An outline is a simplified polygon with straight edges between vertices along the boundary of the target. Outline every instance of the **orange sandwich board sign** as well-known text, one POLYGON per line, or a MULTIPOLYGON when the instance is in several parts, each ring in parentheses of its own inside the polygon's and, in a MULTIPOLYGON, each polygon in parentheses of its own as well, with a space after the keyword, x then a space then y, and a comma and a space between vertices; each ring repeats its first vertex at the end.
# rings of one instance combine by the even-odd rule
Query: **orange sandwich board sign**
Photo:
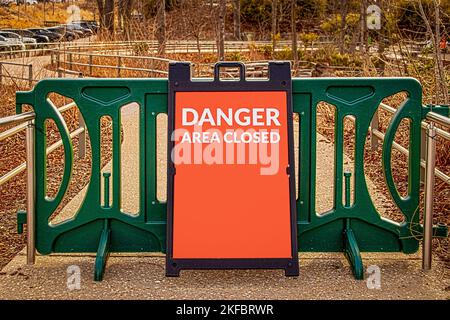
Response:
POLYGON ((215 65, 213 80, 191 79, 190 63, 172 63, 169 67, 168 202, 166 276, 178 276, 181 269, 198 269, 271 268, 284 269, 286 275, 295 276, 299 273, 297 246, 291 92, 290 64, 286 62, 269 62, 269 80, 245 80, 245 65, 235 62, 222 62, 215 65), (226 67, 239 68, 240 80, 221 80, 219 70, 226 67))

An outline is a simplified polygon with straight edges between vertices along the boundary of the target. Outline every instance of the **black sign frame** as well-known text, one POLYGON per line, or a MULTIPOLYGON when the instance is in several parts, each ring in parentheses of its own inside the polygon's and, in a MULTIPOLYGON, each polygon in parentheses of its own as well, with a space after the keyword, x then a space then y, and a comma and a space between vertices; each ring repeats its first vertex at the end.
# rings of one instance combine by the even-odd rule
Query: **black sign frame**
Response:
POLYGON ((292 95, 292 86, 290 62, 280 62, 269 62, 268 69, 269 79, 265 81, 249 81, 245 79, 245 65, 239 62, 217 62, 214 68, 214 79, 191 79, 191 64, 187 62, 177 62, 169 64, 169 75, 168 116, 167 199, 167 219, 166 276, 179 276, 180 270, 185 269, 284 269, 286 276, 299 276, 299 268, 297 242, 297 227, 294 149, 292 95), (175 144, 171 137, 175 127, 175 92, 197 92, 237 91, 284 91, 287 95, 288 161, 289 165, 286 169, 286 174, 289 175, 291 248, 291 258, 233 258, 207 259, 203 258, 195 259, 173 259, 174 189, 174 179, 176 172, 176 168, 170 156, 175 144), (226 81, 220 80, 220 69, 225 67, 239 68, 240 80, 226 81))

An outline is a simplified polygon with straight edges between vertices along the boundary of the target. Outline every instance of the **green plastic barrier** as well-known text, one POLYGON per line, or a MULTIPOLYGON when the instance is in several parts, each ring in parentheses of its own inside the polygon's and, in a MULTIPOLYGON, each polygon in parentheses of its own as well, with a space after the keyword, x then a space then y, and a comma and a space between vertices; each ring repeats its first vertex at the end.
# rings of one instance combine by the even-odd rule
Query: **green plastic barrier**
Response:
MULTIPOLYGON (((165 252, 166 240, 166 204, 158 201, 156 194, 156 118, 159 113, 167 113, 168 84, 166 79, 51 79, 40 81, 31 92, 17 92, 17 112, 21 112, 21 105, 26 104, 33 106, 36 114, 36 168, 36 249, 40 254, 80 252, 97 252, 95 279, 101 281, 109 252, 165 252), (120 172, 121 162, 121 140, 120 107, 136 101, 140 106, 140 208, 138 216, 131 216, 121 212, 120 200, 114 200, 111 206, 102 206, 101 184, 100 149, 100 117, 110 115, 113 125, 113 172, 120 172), (60 203, 71 180, 73 161, 73 148, 67 127, 60 112, 46 100, 52 91, 74 100, 84 118, 91 143, 92 157, 92 171, 86 196, 75 217, 58 225, 49 225, 49 219, 60 203), (54 120, 61 134, 65 153, 65 163, 63 179, 57 195, 52 199, 46 198, 46 131, 44 126, 47 119, 54 120)), ((293 79, 293 102, 294 112, 300 115, 299 168, 299 193, 297 203, 298 225, 298 246, 300 251, 344 252, 350 261, 356 278, 362 279, 364 274, 360 251, 413 253, 417 251, 420 242, 413 235, 421 234, 422 228, 419 223, 420 122, 429 110, 422 106, 422 88, 416 80, 409 78, 319 78, 315 79, 293 79), (382 218, 372 203, 364 174, 364 146, 369 124, 378 106, 384 98, 402 91, 407 92, 409 97, 395 114, 387 130, 383 146, 383 169, 390 195, 406 218, 401 224, 382 218), (316 108, 319 101, 327 102, 336 106, 335 121, 335 148, 334 207, 330 212, 320 216, 316 214, 315 204, 316 190, 316 108), (398 194, 394 184, 391 165, 391 150, 395 133, 401 121, 406 118, 410 120, 410 134, 408 195, 403 198, 398 194), (342 203, 343 195, 343 118, 349 115, 356 117, 356 127, 354 164, 354 204, 342 203)), ((119 173, 111 176, 112 199, 120 199, 121 178, 119 173)))

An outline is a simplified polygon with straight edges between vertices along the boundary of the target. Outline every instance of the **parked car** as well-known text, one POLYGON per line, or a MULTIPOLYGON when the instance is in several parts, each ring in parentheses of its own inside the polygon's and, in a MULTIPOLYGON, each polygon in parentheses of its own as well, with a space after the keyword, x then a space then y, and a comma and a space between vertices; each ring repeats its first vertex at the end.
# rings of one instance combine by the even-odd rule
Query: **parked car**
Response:
POLYGON ((0 37, 1 35, 4 40, 11 46, 12 50, 25 50, 26 48, 24 43, 20 40, 20 36, 16 35, 17 36, 11 36, 11 33, 3 32, 0 31, 0 37))
POLYGON ((14 50, 14 46, 7 40, 8 39, 0 35, 0 52, 7 51, 9 51, 14 50))
POLYGON ((68 30, 63 26, 53 26, 55 27, 50 27, 45 29, 51 32, 55 32, 61 35, 62 36, 62 40, 68 41, 72 41, 78 38, 78 35, 75 33, 69 30, 68 30))
POLYGON ((73 23, 78 24, 82 27, 85 28, 90 29, 94 34, 98 32, 99 26, 97 22, 92 20, 82 20, 78 21, 74 21, 73 23))
POLYGON ((30 31, 26 29, 4 29, 1 31, 6 31, 15 33, 23 37, 35 39, 37 43, 48 43, 49 41, 49 37, 42 35, 37 35, 30 31))
POLYGON ((81 32, 83 37, 88 37, 93 35, 93 31, 88 28, 86 28, 77 23, 69 23, 71 24, 67 24, 66 27, 68 30, 76 32, 79 31, 81 32))
POLYGON ((30 28, 26 30, 28 30, 36 35, 40 35, 48 37, 50 42, 56 42, 61 41, 63 37, 61 34, 54 32, 52 32, 43 28, 30 28))
POLYGON ((0 0, 0 5, 5 6, 9 6, 11 4, 16 3, 16 0, 0 0))
POLYGON ((25 36, 21 36, 16 33, 7 31, 0 30, 0 35, 4 36, 6 38, 10 38, 17 39, 24 44, 26 48, 35 48, 37 43, 37 42, 35 39, 26 37, 25 36))

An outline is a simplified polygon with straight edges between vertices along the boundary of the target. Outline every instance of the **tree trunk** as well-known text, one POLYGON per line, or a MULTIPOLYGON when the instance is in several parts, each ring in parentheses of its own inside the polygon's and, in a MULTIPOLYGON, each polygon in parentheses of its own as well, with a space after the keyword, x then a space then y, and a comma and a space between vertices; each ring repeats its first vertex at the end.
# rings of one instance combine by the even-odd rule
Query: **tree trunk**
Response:
POLYGON ((272 56, 274 53, 276 48, 277 34, 277 20, 278 4, 278 0, 273 0, 272 3, 272 56))
POLYGON ((296 0, 291 0, 291 23, 292 43, 292 52, 294 64, 293 68, 295 73, 296 72, 298 65, 298 58, 297 41, 296 16, 296 0))
POLYGON ((226 4, 226 0, 220 0, 219 2, 218 23, 218 42, 217 40, 218 46, 218 60, 221 61, 225 60, 225 50, 224 46, 225 30, 225 26, 226 4))
POLYGON ((234 34, 234 38, 237 40, 241 40, 241 32, 240 13, 240 0, 233 0, 233 14, 234 34))
POLYGON ((105 27, 104 14, 104 0, 97 0, 97 4, 99 13, 99 22, 100 28, 104 28, 105 27))
POLYGON ((123 26, 125 34, 127 40, 130 40, 132 31, 131 24, 131 16, 133 4, 133 0, 123 0, 124 2, 124 7, 123 18, 124 16, 123 26))
POLYGON ((104 21, 105 27, 109 32, 111 35, 114 34, 115 29, 114 20, 114 0, 105 0, 104 7, 104 21))
POLYGON ((345 35, 346 19, 348 11, 348 0, 342 0, 341 5, 341 10, 340 14, 341 18, 340 32, 339 43, 339 49, 341 54, 344 53, 345 49, 345 35))
POLYGON ((166 28, 165 7, 165 0, 157 0, 157 4, 156 25, 156 36, 158 43, 158 53, 160 54, 164 53, 165 49, 166 35, 166 28))
POLYGON ((360 45, 359 50, 362 54, 366 52, 366 48, 367 40, 366 42, 367 36, 367 18, 366 14, 367 6, 367 0, 363 0, 361 1, 360 10, 360 45))
MULTIPOLYGON (((381 28, 379 31, 378 52, 379 56, 381 59, 379 66, 380 70, 380 75, 384 77, 385 71, 385 67, 386 67, 385 63, 386 59, 384 54, 385 50, 385 40, 392 38, 388 34, 387 25, 387 21, 384 8, 384 0, 380 0, 379 2, 379 6, 381 10, 381 16, 380 18, 381 28)), ((402 47, 400 45, 400 51, 402 47)))
POLYGON ((448 104, 449 100, 448 93, 448 87, 443 70, 443 66, 442 57, 440 50, 440 28, 439 7, 435 0, 433 0, 434 7, 435 11, 435 34, 432 29, 430 21, 425 13, 421 0, 418 3, 419 7, 419 11, 425 24, 427 31, 430 36, 434 51, 435 57, 435 79, 436 83, 435 104, 448 104), (441 103, 440 97, 441 93, 443 95, 443 99, 441 103))
POLYGON ((439 87, 441 92, 440 93, 442 96, 442 100, 438 101, 443 104, 448 105, 449 100, 448 91, 448 87, 446 78, 444 70, 443 60, 440 46, 441 38, 440 23, 441 25, 440 14, 440 7, 439 3, 435 0, 433 0, 434 7, 435 11, 435 29, 436 45, 438 46, 436 49, 436 62, 438 65, 439 87))

